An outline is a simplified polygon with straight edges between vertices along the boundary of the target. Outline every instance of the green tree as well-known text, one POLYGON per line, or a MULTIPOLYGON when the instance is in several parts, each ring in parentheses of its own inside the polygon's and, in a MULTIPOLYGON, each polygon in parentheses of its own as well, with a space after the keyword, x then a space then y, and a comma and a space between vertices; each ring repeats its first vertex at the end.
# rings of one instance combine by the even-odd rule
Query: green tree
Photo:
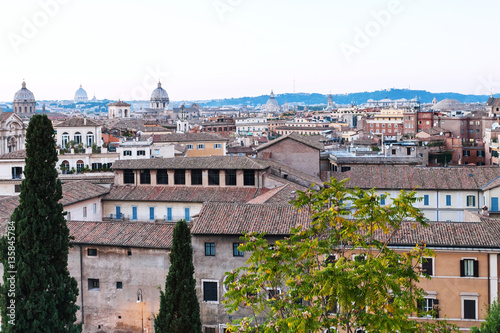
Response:
POLYGON ((471 332, 474 333, 496 333, 500 332, 500 307, 496 299, 491 306, 485 319, 485 322, 481 322, 480 328, 472 327, 471 332))
POLYGON ((388 245, 403 221, 408 220, 415 226, 426 225, 422 212, 412 205, 417 201, 415 192, 407 193, 403 191, 387 205, 381 205, 381 197, 376 195, 374 189, 368 191, 345 189, 345 181, 338 182, 334 179, 322 189, 299 192, 294 205, 296 209, 309 211, 311 215, 311 225, 292 227, 289 236, 270 245, 263 235, 253 234, 245 235, 240 250, 251 253, 246 266, 227 273, 225 284, 228 290, 225 303, 229 313, 234 313, 238 318, 238 309, 243 309, 252 315, 234 320, 230 328, 233 332, 321 332, 333 327, 352 333, 359 328, 369 332, 404 332, 435 331, 446 332, 451 330, 445 322, 418 321, 409 318, 418 315, 432 315, 436 312, 421 313, 417 304, 423 299, 424 291, 416 285, 421 277, 420 264, 422 256, 432 255, 431 251, 420 245, 403 253, 394 251, 388 245))
POLYGON ((160 290, 160 309, 158 314, 155 319, 155 331, 159 333, 175 332, 196 333, 201 333, 201 329, 200 310, 195 288, 194 270, 193 261, 193 253, 191 245, 191 236, 189 228, 185 220, 180 220, 176 225, 173 232, 173 241, 170 256, 170 261, 171 265, 166 279, 165 292, 160 290))
POLYGON ((32 332, 81 332, 81 324, 75 324, 78 307, 76 303, 78 288, 76 280, 70 276, 67 266, 70 237, 63 211, 63 206, 58 202, 62 197, 61 181, 57 179, 56 163, 57 157, 53 127, 46 115, 36 115, 31 118, 27 131, 26 146, 26 162, 19 200, 20 204, 15 210, 8 225, 8 235, 2 238, 0 254, 4 269, 4 284, 1 290, 1 299, 2 331, 27 333, 32 332))

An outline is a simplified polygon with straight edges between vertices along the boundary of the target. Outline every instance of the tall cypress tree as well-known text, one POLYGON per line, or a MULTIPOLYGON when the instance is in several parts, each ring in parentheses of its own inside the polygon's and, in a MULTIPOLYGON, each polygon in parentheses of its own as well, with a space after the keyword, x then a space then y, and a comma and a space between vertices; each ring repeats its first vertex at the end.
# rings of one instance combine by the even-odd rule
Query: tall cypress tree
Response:
POLYGON ((173 234, 173 242, 170 257, 170 261, 171 265, 166 279, 165 292, 161 291, 160 300, 160 308, 158 316, 155 319, 155 331, 159 333, 183 332, 184 333, 201 333, 201 329, 200 310, 195 288, 194 270, 193 261, 193 253, 191 245, 191 236, 189 228, 185 220, 182 220, 176 223, 173 234))
POLYGON ((4 283, 1 296, 2 331, 30 333, 81 332, 81 324, 75 324, 78 307, 76 303, 78 288, 76 280, 70 275, 67 267, 70 235, 63 213, 63 206, 58 202, 62 197, 61 181, 57 178, 56 163, 58 159, 54 139, 54 128, 46 115, 36 115, 31 118, 27 131, 26 146, 26 164, 21 189, 19 206, 15 210, 7 227, 8 235, 2 238, 1 249, 2 262, 4 266, 4 283))

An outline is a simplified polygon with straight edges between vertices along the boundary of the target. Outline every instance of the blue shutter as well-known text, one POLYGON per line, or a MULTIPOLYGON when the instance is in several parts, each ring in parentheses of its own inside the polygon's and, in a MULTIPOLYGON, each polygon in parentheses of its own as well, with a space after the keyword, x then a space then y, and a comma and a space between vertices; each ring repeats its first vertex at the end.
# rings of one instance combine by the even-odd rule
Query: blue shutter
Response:
POLYGON ((172 221, 172 209, 173 208, 169 207, 167 209, 167 219, 168 221, 172 221))
POLYGON ((150 220, 154 220, 155 217, 153 216, 155 215, 154 212, 154 207, 150 207, 149 210, 149 216, 150 214, 149 218, 150 220))
POLYGON ((424 205, 427 206, 429 205, 429 195, 424 195, 424 205))
POLYGON ((185 219, 186 221, 190 221, 190 208, 185 208, 185 219))
POLYGON ((133 220, 137 220, 137 207, 132 207, 132 218, 133 220))
POLYGON ((446 206, 451 206, 451 195, 446 195, 446 206))
POLYGON ((116 217, 117 219, 121 218, 121 208, 120 206, 116 206, 115 209, 116 217))
POLYGON ((496 212, 498 212, 498 197, 492 197, 491 200, 491 211, 496 212))
POLYGON ((386 198, 385 194, 382 194, 380 197, 380 205, 382 205, 382 206, 386 204, 385 199, 386 198))

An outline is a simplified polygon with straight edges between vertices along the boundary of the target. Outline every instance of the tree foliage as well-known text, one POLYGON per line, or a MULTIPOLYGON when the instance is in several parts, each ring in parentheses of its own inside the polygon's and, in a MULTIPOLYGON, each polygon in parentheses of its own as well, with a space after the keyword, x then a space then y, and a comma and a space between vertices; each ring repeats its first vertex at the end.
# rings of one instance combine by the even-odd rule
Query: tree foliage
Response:
POLYGON ((499 304, 496 299, 491 306, 486 317, 484 322, 481 323, 480 328, 474 327, 471 330, 472 333, 496 333, 500 332, 500 308, 499 304))
POLYGON ((368 332, 410 332, 449 331, 446 322, 414 321, 413 316, 434 314, 419 312, 418 302, 425 293, 417 284, 421 277, 420 267, 421 257, 433 254, 422 244, 418 244, 412 249, 398 252, 387 246, 405 220, 411 220, 413 225, 426 225, 422 212, 413 206, 417 200, 415 191, 408 193, 403 191, 387 205, 380 205, 381 197, 376 195, 374 189, 368 191, 345 189, 345 181, 337 182, 334 178, 320 191, 310 190, 298 193, 298 198, 293 202, 296 209, 309 211, 312 218, 310 225, 292 228, 289 236, 270 245, 263 235, 251 234, 243 237, 244 243, 239 249, 251 253, 246 265, 226 274, 226 308, 236 317, 229 329, 235 332, 321 332, 332 327, 351 333, 360 328, 368 332), (244 309, 253 315, 238 318, 238 309, 244 309))
POLYGON ((158 314, 155 319, 155 331, 161 333, 174 332, 201 333, 201 329, 200 310, 195 288, 194 270, 193 261, 193 253, 191 245, 191 236, 189 228, 185 220, 182 220, 176 223, 173 234, 173 242, 170 257, 170 261, 171 265, 166 279, 165 292, 160 290, 160 309, 158 314))
POLYGON ((31 118, 27 131, 26 148, 26 162, 19 200, 20 204, 15 210, 7 227, 8 235, 2 238, 0 254, 4 269, 4 283, 1 290, 2 331, 27 333, 32 332, 81 332, 81 325, 75 324, 78 307, 76 303, 78 288, 76 280, 70 276, 67 266, 70 237, 63 211, 63 206, 58 202, 62 197, 61 181, 57 179, 56 163, 57 156, 54 138, 54 132, 51 122, 46 115, 36 115, 31 118))

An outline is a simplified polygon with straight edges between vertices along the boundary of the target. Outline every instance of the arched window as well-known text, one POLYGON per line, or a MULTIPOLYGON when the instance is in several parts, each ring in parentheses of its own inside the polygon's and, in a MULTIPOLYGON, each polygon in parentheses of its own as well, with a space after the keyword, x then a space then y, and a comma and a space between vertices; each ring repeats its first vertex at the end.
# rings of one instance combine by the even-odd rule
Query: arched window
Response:
POLYGON ((67 145, 70 140, 70 137, 68 133, 66 132, 65 131, 62 135, 62 139, 61 146, 62 148, 66 148, 67 145))
POLYGON ((92 147, 92 146, 94 143, 94 135, 93 133, 89 131, 87 134, 86 138, 86 142, 88 147, 92 147))
POLYGON ((78 160, 77 163, 77 172, 80 172, 84 170, 85 166, 83 161, 82 160, 78 160))
POLYGON ((61 165, 61 170, 62 174, 68 174, 70 170, 69 163, 67 160, 64 160, 61 165))
POLYGON ((122 111, 120 108, 118 111, 118 117, 122 117, 122 111))
POLYGON ((24 109, 26 110, 24 110, 26 114, 27 112, 27 108, 26 105, 24 109))
POLYGON ((32 111, 32 106, 30 106, 30 114, 32 111))
POLYGON ((74 140, 76 144, 78 144, 82 142, 82 137, 80 132, 76 132, 74 136, 74 140))

